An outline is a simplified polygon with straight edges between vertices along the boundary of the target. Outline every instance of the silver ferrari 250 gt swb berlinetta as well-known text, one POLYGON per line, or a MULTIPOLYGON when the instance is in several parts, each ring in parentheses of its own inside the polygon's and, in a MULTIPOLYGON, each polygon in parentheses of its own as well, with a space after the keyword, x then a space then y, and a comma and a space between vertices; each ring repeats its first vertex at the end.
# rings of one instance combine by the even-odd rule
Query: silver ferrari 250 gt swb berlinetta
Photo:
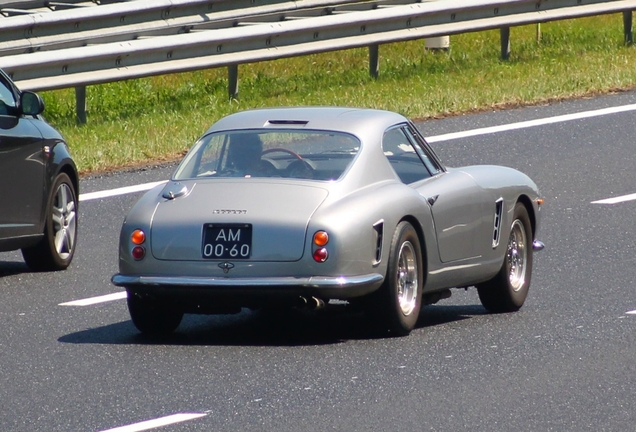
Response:
POLYGON ((422 305, 434 303, 450 296, 450 288, 476 287, 483 306, 492 313, 516 311, 523 305, 530 285, 534 251, 544 248, 537 238, 542 200, 534 182, 520 171, 498 166, 445 167, 410 120, 393 112, 358 108, 307 107, 250 110, 231 115, 212 125, 181 162, 170 181, 147 192, 130 211, 120 232, 119 273, 112 277, 113 284, 126 288, 132 323, 143 333, 162 334, 175 331, 185 313, 235 313, 244 308, 291 307, 320 307, 331 300, 345 300, 360 307, 380 329, 394 335, 406 335, 414 328, 422 305))

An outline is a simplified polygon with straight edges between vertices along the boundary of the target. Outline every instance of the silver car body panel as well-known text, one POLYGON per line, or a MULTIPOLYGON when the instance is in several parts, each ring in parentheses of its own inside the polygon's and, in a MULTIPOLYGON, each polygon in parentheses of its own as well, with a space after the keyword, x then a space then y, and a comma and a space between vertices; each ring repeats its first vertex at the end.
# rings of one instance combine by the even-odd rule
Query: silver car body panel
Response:
POLYGON ((308 222, 316 209, 324 200, 328 193, 326 189, 307 184, 281 184, 263 179, 242 179, 238 180, 222 179, 203 179, 196 181, 183 181, 182 184, 191 192, 182 197, 160 201, 155 211, 151 232, 152 255, 159 260, 189 261, 204 261, 200 249, 193 248, 192 244, 201 244, 203 226, 207 223, 250 223, 254 225, 252 241, 255 246, 251 255, 251 260, 264 261, 297 261, 303 256, 308 222), (302 200, 279 199, 291 196, 303 196, 302 200))

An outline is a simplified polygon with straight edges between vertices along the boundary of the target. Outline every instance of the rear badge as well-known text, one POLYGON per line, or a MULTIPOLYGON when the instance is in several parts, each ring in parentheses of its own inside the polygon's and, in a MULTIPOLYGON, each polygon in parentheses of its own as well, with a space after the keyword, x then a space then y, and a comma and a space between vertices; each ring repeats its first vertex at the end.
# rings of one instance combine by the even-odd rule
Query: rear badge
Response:
POLYGON ((216 215, 218 214, 223 215, 242 215, 247 214, 247 210, 239 209, 214 209, 212 213, 216 215))
POLYGON ((219 263, 218 266, 220 268, 224 271, 223 272, 227 274, 233 267, 234 269, 234 264, 227 262, 222 262, 224 263, 219 263))

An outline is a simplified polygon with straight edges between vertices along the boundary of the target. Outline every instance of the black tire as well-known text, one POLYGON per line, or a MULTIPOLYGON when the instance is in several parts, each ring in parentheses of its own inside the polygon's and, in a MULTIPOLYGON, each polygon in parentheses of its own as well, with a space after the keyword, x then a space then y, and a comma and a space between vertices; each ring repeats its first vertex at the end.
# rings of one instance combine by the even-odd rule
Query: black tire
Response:
POLYGON ((184 315, 183 312, 163 307, 159 304, 156 304, 132 292, 128 292, 127 301, 128 307, 132 322, 139 331, 145 334, 153 336, 163 336, 173 332, 180 324, 184 315))
POLYGON ((46 216, 42 241, 31 247, 22 249, 22 254, 27 266, 33 270, 42 271, 64 270, 69 266, 73 258, 76 247, 78 221, 76 189, 67 174, 61 172, 56 178, 51 189, 51 193, 47 201, 46 216))
POLYGON ((531 280, 533 257, 532 243, 533 239, 531 225, 527 210, 523 204, 517 202, 514 212, 513 220, 504 258, 500 271, 493 279, 477 286, 479 297, 483 306, 491 313, 501 313, 518 311, 523 305, 527 296, 531 280))
POLYGON ((373 294, 372 311, 373 318, 379 319, 378 324, 391 335, 400 336, 407 336, 416 325, 420 313, 422 294, 423 276, 422 253, 419 238, 416 231, 410 223, 403 221, 397 227, 393 236, 390 249, 388 267, 384 283, 377 292, 373 294))

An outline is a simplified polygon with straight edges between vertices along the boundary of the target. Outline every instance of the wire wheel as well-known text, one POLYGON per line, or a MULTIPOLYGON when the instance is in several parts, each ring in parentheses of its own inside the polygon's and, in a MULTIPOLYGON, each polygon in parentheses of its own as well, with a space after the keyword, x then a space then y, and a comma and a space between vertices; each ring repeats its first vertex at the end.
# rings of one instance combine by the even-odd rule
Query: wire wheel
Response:
POLYGON ((386 276, 383 284, 378 290, 369 296, 368 301, 369 314, 372 319, 371 325, 381 333, 389 333, 394 336, 407 336, 416 325, 420 311, 422 295, 422 283, 424 279, 423 271, 424 267, 418 234, 409 222, 403 221, 397 225, 391 242, 386 276))
POLYGON ((507 245, 503 253, 503 260, 500 270, 492 279, 477 285, 478 294, 483 306, 490 312, 495 313, 513 312, 519 310, 524 303, 528 293, 532 273, 533 259, 531 243, 533 235, 528 211, 522 203, 516 203, 507 245))
POLYGON ((527 243, 526 232, 523 225, 518 218, 513 223, 507 249, 507 262, 510 270, 509 275, 510 284, 512 289, 517 292, 524 286, 526 277, 527 243))
POLYGON ((418 269, 416 253, 412 244, 408 240, 401 245, 398 257, 397 274, 397 294, 400 309, 405 316, 410 315, 414 310, 417 304, 418 284, 418 269))

